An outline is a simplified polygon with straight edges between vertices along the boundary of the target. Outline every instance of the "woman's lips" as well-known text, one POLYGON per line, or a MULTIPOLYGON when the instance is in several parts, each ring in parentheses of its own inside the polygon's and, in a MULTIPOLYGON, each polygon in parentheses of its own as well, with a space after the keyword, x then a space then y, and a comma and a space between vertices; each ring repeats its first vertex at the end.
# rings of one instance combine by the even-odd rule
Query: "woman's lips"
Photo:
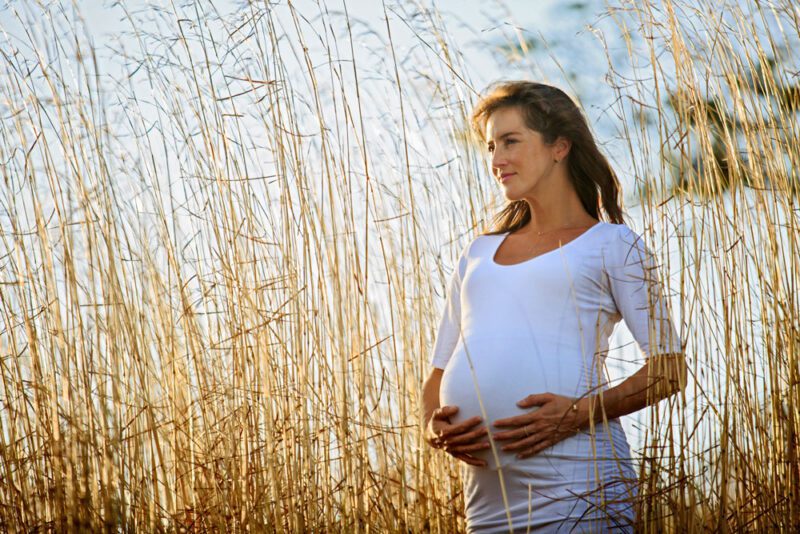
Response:
POLYGON ((506 174, 502 175, 500 179, 501 183, 504 183, 510 179, 510 178, 516 174, 517 173, 508 173, 510 174, 506 174))

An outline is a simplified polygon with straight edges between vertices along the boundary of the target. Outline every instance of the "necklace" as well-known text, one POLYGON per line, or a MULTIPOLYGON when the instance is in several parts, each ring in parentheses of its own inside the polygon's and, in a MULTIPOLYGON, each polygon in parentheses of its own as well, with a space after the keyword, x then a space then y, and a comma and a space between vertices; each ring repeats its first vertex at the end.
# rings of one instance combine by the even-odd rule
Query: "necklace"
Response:
MULTIPOLYGON (((529 231, 525 234, 522 235, 524 241, 524 235, 529 234, 535 234, 538 236, 558 231, 582 228, 591 228, 600 222, 597 222, 592 225, 585 225, 559 228, 547 231, 541 232, 533 230, 529 231)), ((538 243, 535 243, 528 241, 529 242, 518 244, 523 248, 529 251, 534 250, 542 244, 538 243)), ((515 234, 519 236, 518 232, 510 233, 506 236, 508 237, 515 234)), ((504 238, 500 245, 501 247, 506 240, 506 238, 504 238)), ((562 246, 560 239, 559 241, 559 246, 562 246)), ((537 255, 537 256, 545 253, 547 252, 543 252, 537 255)))
POLYGON ((534 231, 531 232, 534 233, 538 236, 558 231, 583 228, 589 228, 592 226, 583 225, 582 226, 564 227, 542 232, 534 231))

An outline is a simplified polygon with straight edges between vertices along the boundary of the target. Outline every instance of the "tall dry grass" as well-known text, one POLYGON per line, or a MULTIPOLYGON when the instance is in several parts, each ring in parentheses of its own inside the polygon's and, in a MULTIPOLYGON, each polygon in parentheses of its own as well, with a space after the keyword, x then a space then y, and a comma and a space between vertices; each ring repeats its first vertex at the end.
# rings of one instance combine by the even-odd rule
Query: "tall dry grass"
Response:
MULTIPOLYGON (((438 11, 413 3, 384 5, 385 26, 371 27, 343 6, 250 3, 228 16, 207 1, 124 11, 127 34, 112 51, 116 61, 105 72, 85 24, 70 4, 14 4, 23 32, 3 35, 0 148, 2 175, 0 306, 2 312, 0 521, 5 530, 91 530, 456 531, 464 528, 458 465, 424 446, 417 424, 418 400, 446 279, 456 253, 486 222, 497 200, 480 150, 464 139, 465 118, 477 95, 470 65, 454 44, 438 11), (411 30, 418 46, 398 48, 391 35, 411 30)), ((629 46, 627 71, 609 54, 609 82, 620 98, 610 107, 618 116, 641 198, 642 231, 663 257, 693 377, 683 400, 651 408, 641 427, 642 531, 793 531, 800 523, 798 318, 797 145, 796 11, 789 3, 736 5, 627 2, 607 9, 629 46)))

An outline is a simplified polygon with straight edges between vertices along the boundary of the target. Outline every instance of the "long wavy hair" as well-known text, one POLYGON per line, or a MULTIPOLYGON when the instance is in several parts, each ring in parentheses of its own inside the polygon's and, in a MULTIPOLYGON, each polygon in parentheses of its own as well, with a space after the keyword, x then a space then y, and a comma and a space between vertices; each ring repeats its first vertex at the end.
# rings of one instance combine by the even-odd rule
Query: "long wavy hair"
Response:
MULTIPOLYGON (((540 83, 525 81, 507 81, 496 84, 476 105, 471 116, 471 126, 480 139, 485 141, 485 126, 490 116, 498 109, 512 107, 520 109, 527 127, 540 133, 547 144, 552 144, 560 136, 571 141, 571 147, 566 158, 569 179, 587 212, 597 219, 619 224, 624 223, 621 205, 621 189, 616 175, 604 155, 600 152, 583 115, 578 107, 568 95, 558 88, 540 83)), ((513 232, 527 224, 531 219, 530 208, 525 200, 510 201, 492 220, 492 229, 485 234, 513 232)))

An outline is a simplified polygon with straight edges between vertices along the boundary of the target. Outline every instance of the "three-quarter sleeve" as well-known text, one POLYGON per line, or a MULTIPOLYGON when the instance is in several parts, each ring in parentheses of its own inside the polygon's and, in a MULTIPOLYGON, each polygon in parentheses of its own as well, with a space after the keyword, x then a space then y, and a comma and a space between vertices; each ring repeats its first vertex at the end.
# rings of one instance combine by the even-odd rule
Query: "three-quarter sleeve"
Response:
POLYGON ((668 302, 665 296, 658 272, 658 262, 641 237, 624 224, 619 226, 619 231, 606 246, 604 256, 604 265, 608 278, 611 295, 618 310, 640 348, 648 357, 661 354, 682 353, 681 341, 671 319, 668 302))
POLYGON ((444 369, 452 354, 458 342, 461 332, 461 284, 465 266, 467 247, 461 254, 455 268, 450 276, 446 292, 446 301, 443 313, 440 319, 430 361, 433 367, 444 369))

